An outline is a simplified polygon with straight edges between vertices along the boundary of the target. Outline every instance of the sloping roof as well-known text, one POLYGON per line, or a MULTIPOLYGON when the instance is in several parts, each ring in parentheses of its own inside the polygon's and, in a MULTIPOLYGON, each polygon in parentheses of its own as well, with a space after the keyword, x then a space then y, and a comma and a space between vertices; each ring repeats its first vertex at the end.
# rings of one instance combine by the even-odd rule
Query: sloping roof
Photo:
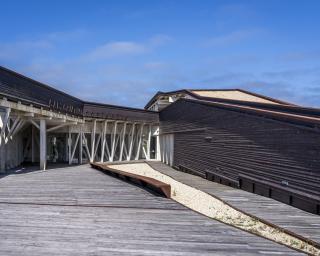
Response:
POLYGON ((36 107, 57 111, 66 114, 76 115, 81 117, 108 118, 114 118, 126 120, 137 121, 158 122, 158 113, 142 109, 106 104, 84 101, 52 87, 43 83, 37 81, 6 68, 0 66, 0 95, 11 101, 20 102, 27 104, 31 104, 36 107))
POLYGON ((149 108, 160 96, 168 96, 180 93, 186 94, 194 98, 204 100, 214 100, 226 102, 239 103, 251 103, 274 104, 289 105, 293 106, 294 104, 275 99, 265 96, 240 89, 183 89, 181 90, 172 91, 166 92, 157 92, 147 104, 146 103, 145 109, 149 108))
POLYGON ((247 101, 252 102, 264 103, 275 104, 281 104, 279 101, 266 98, 266 97, 259 95, 254 95, 245 91, 234 89, 236 90, 191 90, 191 92, 197 95, 202 97, 217 98, 233 100, 247 101))
POLYGON ((307 108, 298 106, 294 106, 270 104, 248 105, 243 105, 235 104, 224 102, 210 101, 195 99, 186 99, 182 98, 171 104, 168 108, 180 102, 191 102, 193 103, 211 106, 213 107, 226 109, 232 111, 240 112, 254 115, 269 119, 280 121, 296 125, 307 127, 317 132, 320 132, 320 109, 314 108, 307 108))

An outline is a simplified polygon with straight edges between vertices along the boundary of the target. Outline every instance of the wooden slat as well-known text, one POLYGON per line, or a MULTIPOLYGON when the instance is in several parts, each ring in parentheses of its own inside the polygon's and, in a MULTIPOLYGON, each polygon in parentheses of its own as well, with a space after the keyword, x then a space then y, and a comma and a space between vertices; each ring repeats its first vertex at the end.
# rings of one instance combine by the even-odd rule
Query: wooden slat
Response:
POLYGON ((104 174, 85 165, 85 166, 64 167, 43 171, 28 172, 27 170, 0 178, 0 255, 10 256, 15 255, 37 256, 44 255, 193 255, 303 255, 288 248, 204 217, 166 198, 157 197, 142 189, 104 174))
POLYGON ((158 171, 170 176, 179 181, 213 195, 244 212, 255 216, 289 231, 304 237, 317 243, 320 244, 320 220, 319 216, 306 212, 275 200, 254 194, 238 189, 213 182, 207 180, 193 175, 178 171, 160 162, 148 162, 149 165, 158 171))
POLYGON ((118 170, 111 168, 106 164, 96 163, 90 163, 91 167, 101 171, 105 173, 135 184, 137 184, 143 187, 147 188, 160 195, 169 198, 171 198, 171 187, 170 185, 154 179, 152 178, 147 177, 130 173, 118 170))

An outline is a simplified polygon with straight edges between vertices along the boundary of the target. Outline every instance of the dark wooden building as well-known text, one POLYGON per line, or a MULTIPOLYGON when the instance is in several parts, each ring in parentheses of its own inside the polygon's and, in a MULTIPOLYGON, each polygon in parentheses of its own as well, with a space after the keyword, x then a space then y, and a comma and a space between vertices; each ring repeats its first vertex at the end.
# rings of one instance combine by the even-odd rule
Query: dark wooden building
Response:
POLYGON ((165 107, 160 113, 160 126, 163 148, 168 150, 163 154, 167 162, 178 169, 198 175, 213 181, 232 186, 275 199, 316 214, 320 214, 320 110, 304 108, 292 105, 245 102, 241 103, 228 100, 221 101, 180 98, 172 104, 165 107))
POLYGON ((220 90, 181 90, 165 93, 160 91, 149 101, 144 109, 138 109, 84 101, 0 66, 0 174, 25 162, 40 163, 41 169, 45 169, 47 163, 66 162, 73 163, 126 161, 144 159, 160 160, 178 169, 198 175, 210 180, 239 188, 284 202, 316 214, 320 214, 320 110, 298 106, 292 104, 238 89, 220 90))

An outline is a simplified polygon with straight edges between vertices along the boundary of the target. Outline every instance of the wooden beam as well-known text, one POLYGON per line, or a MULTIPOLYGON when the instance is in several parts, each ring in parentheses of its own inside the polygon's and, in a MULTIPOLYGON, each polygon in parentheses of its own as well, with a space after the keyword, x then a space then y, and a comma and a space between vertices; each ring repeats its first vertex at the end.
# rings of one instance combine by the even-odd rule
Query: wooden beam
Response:
POLYGON ((147 153, 146 151, 147 156, 146 159, 149 160, 150 160, 151 156, 151 143, 152 127, 150 123, 149 126, 149 130, 147 144, 147 153))
POLYGON ((85 136, 85 133, 82 133, 83 139, 85 143, 84 142, 84 146, 86 150, 87 155, 89 159, 90 161, 91 159, 91 157, 89 149, 87 144, 87 140, 85 136))
POLYGON ((35 133, 34 126, 32 126, 31 129, 31 162, 34 163, 35 161, 35 133))
POLYGON ((46 169, 47 155, 47 148, 46 131, 46 120, 40 120, 40 168, 41 170, 45 170, 46 169))
POLYGON ((95 143, 96 127, 96 119, 94 119, 93 122, 93 126, 91 134, 91 155, 90 162, 93 162, 94 161, 93 157, 94 159, 95 149, 95 143))
MULTIPOLYGON (((31 119, 27 121, 31 122, 36 128, 38 128, 40 131, 40 126, 33 120, 31 119)), ((46 119, 41 119, 44 120, 46 119)), ((41 121, 41 120, 40 119, 40 121, 41 121)))
MULTIPOLYGON (((71 165, 73 160, 74 156, 78 143, 80 137, 80 133, 79 132, 76 138, 76 140, 74 144, 70 159, 69 160, 69 165, 71 165)), ((71 146, 70 147, 71 149, 71 146)))
POLYGON ((123 126, 122 136, 121 141, 120 150, 119 161, 122 161, 123 154, 123 150, 125 141, 125 136, 127 123, 124 123, 123 126))
POLYGON ((65 123, 52 127, 48 129, 47 128, 47 133, 50 132, 51 132, 60 128, 71 125, 75 125, 78 123, 74 122, 72 123, 65 123))
POLYGON ((117 129, 117 122, 114 122, 114 126, 112 135, 111 140, 111 145, 112 143, 111 150, 111 156, 109 160, 111 163, 114 160, 115 148, 116 135, 117 129))
POLYGON ((140 128, 140 132, 138 138, 139 142, 138 140, 138 145, 136 155, 135 160, 138 160, 140 156, 140 152, 142 143, 142 137, 144 126, 144 124, 142 123, 140 128))
POLYGON ((129 151, 127 157, 127 161, 131 160, 132 152, 134 143, 135 135, 134 137, 135 133, 135 129, 136 123, 133 123, 132 126, 130 134, 130 140, 129 151))
POLYGON ((105 147, 106 143, 106 137, 107 125, 108 121, 107 120, 103 123, 102 138, 101 153, 101 157, 100 162, 104 162, 105 147))
POLYGON ((5 116, 2 122, 2 125, 0 135, 0 145, 3 137, 4 140, 5 139, 4 134, 5 136, 5 132, 9 119, 11 110, 10 108, 6 108, 5 116))
POLYGON ((82 127, 81 125, 80 132, 80 137, 79 146, 79 150, 78 163, 81 164, 82 164, 83 152, 83 134, 82 127))

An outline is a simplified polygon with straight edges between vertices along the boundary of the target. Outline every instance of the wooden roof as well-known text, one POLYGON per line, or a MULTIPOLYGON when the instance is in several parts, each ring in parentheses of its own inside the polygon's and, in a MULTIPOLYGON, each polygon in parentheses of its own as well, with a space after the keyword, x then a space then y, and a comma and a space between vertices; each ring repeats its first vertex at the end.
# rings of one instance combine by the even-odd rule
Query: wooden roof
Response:
POLYGON ((159 97, 166 96, 170 96, 178 94, 185 94, 190 96, 193 98, 203 100, 213 100, 234 103, 248 104, 253 103, 269 104, 278 105, 283 105, 294 106, 294 104, 286 102, 276 99, 262 95, 250 92, 245 90, 239 89, 184 89, 180 90, 165 92, 157 92, 146 105, 144 109, 148 109, 159 97))
POLYGON ((235 89, 237 90, 191 90, 191 92, 199 96, 203 97, 216 98, 225 99, 236 100, 254 102, 263 103, 276 104, 280 104, 278 101, 272 100, 265 97, 261 97, 260 95, 254 95, 250 93, 235 89))

